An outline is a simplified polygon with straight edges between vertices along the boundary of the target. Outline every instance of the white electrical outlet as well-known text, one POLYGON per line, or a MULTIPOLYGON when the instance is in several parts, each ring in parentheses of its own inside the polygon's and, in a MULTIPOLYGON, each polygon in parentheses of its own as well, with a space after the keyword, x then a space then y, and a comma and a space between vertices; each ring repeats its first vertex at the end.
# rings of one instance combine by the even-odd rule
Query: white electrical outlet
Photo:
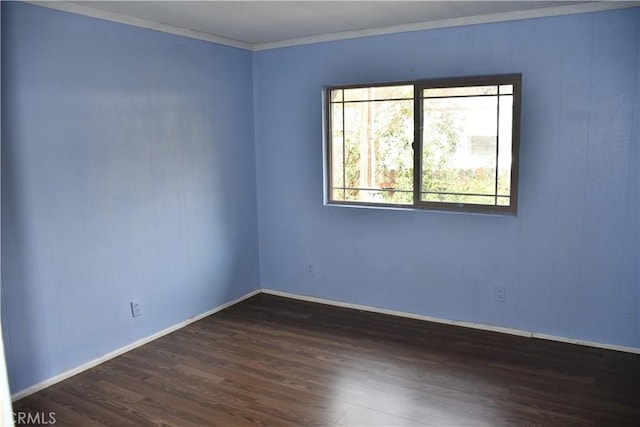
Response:
POLYGON ((141 303, 139 300, 135 300, 130 302, 131 310, 132 317, 138 317, 142 315, 142 310, 141 303))
POLYGON ((506 296, 506 286, 504 285, 499 285, 495 286, 495 300, 498 302, 505 302, 506 296))

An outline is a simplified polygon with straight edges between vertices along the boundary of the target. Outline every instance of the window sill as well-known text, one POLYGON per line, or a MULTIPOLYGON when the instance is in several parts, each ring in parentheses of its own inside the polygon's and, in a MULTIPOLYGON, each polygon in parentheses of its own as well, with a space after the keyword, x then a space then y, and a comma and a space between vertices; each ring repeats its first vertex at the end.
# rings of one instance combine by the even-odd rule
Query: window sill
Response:
POLYGON ((443 214, 466 215, 493 217, 516 217, 517 213, 507 212, 482 212, 470 210, 454 210, 416 207, 412 205, 373 205, 354 203, 325 202, 323 206, 331 208, 351 208, 367 210, 397 211, 406 212, 412 212, 435 213, 443 214))

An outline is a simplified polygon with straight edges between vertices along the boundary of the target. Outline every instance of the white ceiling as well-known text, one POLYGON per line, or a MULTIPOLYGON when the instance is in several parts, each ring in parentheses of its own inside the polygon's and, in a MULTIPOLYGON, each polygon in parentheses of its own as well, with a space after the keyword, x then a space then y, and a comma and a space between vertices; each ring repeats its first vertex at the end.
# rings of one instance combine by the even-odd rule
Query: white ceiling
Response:
POLYGON ((37 4, 136 25, 224 43, 250 49, 260 49, 334 39, 438 27, 572 13, 638 5, 640 2, 533 1, 75 1, 71 2, 50 2, 37 4))

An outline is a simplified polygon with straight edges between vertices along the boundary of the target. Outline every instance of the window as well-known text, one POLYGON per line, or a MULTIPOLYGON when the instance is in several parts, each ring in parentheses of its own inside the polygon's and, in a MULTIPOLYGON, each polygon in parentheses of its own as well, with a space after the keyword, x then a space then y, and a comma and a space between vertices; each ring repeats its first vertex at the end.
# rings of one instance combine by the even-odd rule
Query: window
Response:
POLYGON ((521 75, 502 75, 362 86, 331 87, 327 89, 327 190, 329 204, 407 207, 474 212, 515 213, 517 205, 521 75))

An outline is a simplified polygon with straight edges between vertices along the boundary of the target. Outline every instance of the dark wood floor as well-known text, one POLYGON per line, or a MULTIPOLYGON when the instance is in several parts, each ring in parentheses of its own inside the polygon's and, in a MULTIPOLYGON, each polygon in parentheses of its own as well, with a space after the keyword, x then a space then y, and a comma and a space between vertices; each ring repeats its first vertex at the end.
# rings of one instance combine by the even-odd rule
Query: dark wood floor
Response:
POLYGON ((320 305, 261 294, 15 403, 14 411, 55 412, 56 425, 84 426, 218 425, 225 426, 262 425, 281 426, 339 425, 366 426, 640 426, 640 355, 603 350, 449 326, 320 305))

